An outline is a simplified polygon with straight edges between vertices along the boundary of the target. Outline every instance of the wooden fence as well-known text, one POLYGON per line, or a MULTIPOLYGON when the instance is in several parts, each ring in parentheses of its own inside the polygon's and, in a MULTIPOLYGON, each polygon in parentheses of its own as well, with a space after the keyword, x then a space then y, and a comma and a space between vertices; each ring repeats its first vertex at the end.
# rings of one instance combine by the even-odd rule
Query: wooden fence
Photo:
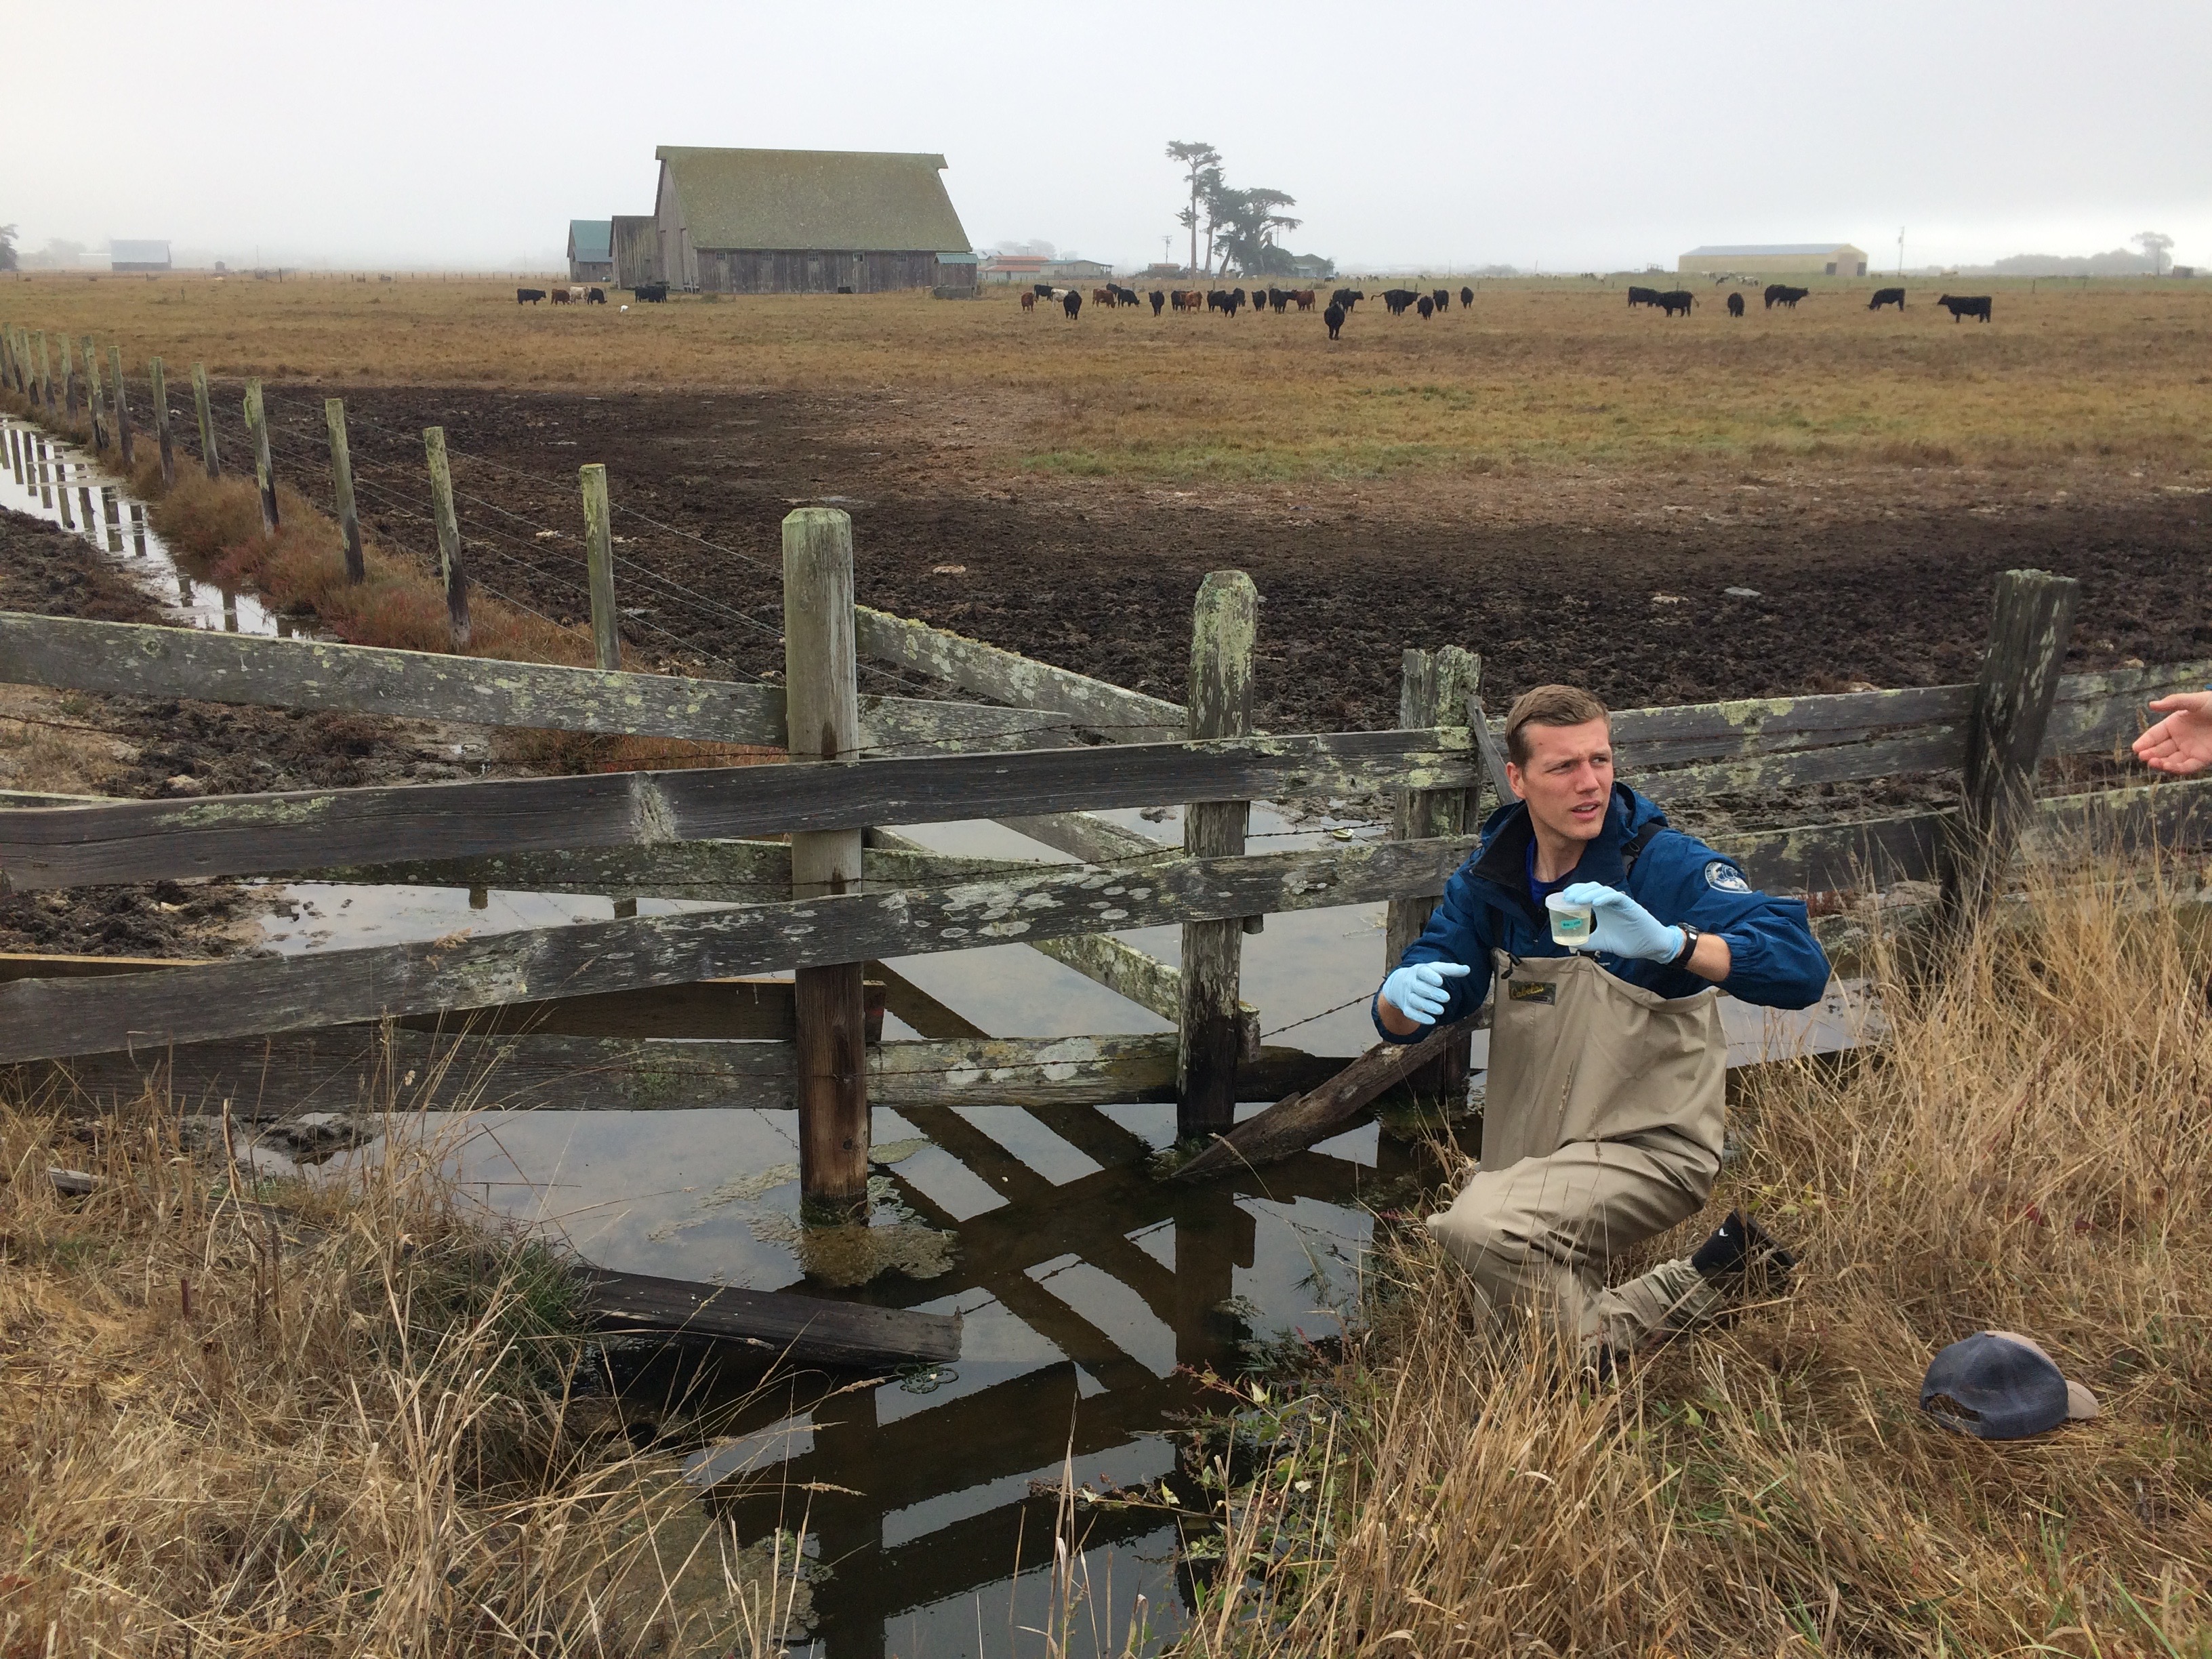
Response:
MULTIPOLYGON (((787 760, 759 765, 149 801, 0 798, 0 878, 14 890, 221 874, 713 900, 731 908, 301 955, 62 976, 27 966, 0 984, 0 1065, 63 1071, 84 1084, 343 1103, 378 1079, 431 1079, 410 1099, 553 1107, 798 1106, 808 1198, 849 1205, 866 1191, 869 1106, 994 1100, 1051 1107, 1174 1097, 1184 1135, 1224 1133, 1237 1101, 1318 1085, 1337 1063, 1260 1043, 1260 1014, 1239 998, 1240 942, 1272 913, 1387 900, 1390 957, 1424 921, 1504 781, 1473 652, 1406 653, 1401 730, 1278 735, 1249 730, 1256 594, 1242 573, 1216 573, 1198 594, 1187 702, 1174 704, 853 603, 851 523, 842 512, 808 507, 785 520, 785 684, 748 684, 620 672, 609 575, 592 582, 601 668, 565 668, 282 639, 0 614, 0 681, 77 690, 781 747, 787 760), (994 1040, 881 965, 882 959, 1013 943, 1037 949, 1176 1024, 1167 1036, 994 1040), (1391 840, 1273 854, 1246 850, 1249 801, 1380 793, 1398 800, 1391 840), (991 818, 1079 861, 1073 865, 937 854, 893 826, 991 818), (1095 816, 1102 808, 1185 806, 1180 849, 1095 816), (928 678, 943 696, 862 697, 863 656, 928 678), (1170 922, 1184 930, 1180 969, 1112 936, 1170 922), (871 1042, 870 996, 914 1026, 922 1042, 871 1042), (797 982, 772 993, 743 977, 783 969, 797 982), (748 1024, 731 1012, 738 998, 776 1005, 748 1024)), ((1960 809, 1708 836, 1762 888, 1812 893, 1933 878, 1954 915, 1984 907, 2019 846, 2100 829, 2129 842, 2205 835, 2212 781, 2035 798, 2039 761, 2112 751, 2138 731, 2146 699, 2203 683, 2212 663, 2062 677, 2076 584, 2033 571, 2001 578, 1983 673, 1973 684, 1622 710, 1613 723, 1620 775, 1663 805, 1955 769, 1966 786, 1960 809)), ((584 469, 587 542, 604 542, 605 475, 584 469)), ((1465 1042, 1431 1066, 1431 1084, 1464 1075, 1465 1042)), ((0 374, 22 389, 21 344, 0 374)))

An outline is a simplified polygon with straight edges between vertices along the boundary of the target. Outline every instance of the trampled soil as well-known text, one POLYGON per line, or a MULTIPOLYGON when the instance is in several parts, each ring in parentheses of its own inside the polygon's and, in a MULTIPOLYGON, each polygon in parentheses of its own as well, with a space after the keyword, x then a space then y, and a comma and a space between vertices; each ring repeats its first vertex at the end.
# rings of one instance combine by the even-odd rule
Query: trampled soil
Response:
MULTIPOLYGON (((1186 669, 1190 597, 1206 571, 1231 566, 1250 572, 1263 595, 1257 719, 1277 731, 1394 724, 1401 648, 1460 642, 1483 653, 1492 707, 1541 680, 1580 680, 1618 706, 1964 680, 1978 661, 1996 574, 2029 565, 2080 577, 2084 590, 2069 665, 2085 669, 2212 655, 2212 541, 2200 486, 2089 471, 2075 475, 1911 467, 1708 472, 1656 478, 1480 475, 1187 488, 1024 472, 988 412, 902 397, 520 393, 405 386, 345 390, 371 533, 431 555, 419 430, 440 422, 454 452, 469 555, 481 580, 561 620, 586 616, 574 465, 599 460, 610 470, 629 647, 655 659, 772 675, 781 670, 779 520, 795 504, 827 501, 854 514, 860 599, 1115 682, 1179 700, 1186 669)), ((303 471, 327 386, 271 394, 300 432, 303 471)))

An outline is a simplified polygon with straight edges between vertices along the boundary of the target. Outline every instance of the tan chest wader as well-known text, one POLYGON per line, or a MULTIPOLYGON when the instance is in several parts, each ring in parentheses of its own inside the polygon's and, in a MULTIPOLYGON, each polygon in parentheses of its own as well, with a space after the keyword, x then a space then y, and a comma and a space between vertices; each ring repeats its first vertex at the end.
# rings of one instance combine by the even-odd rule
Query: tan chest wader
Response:
POLYGON ((1617 1287, 1606 1288, 1607 1268, 1616 1255, 1686 1219, 1705 1204, 1718 1169, 1723 1127, 1726 1047, 1714 988, 1671 1000, 1620 980, 1589 957, 1516 958, 1494 951, 1496 976, 1481 1155, 1477 1171, 1448 1210, 1427 1224, 1487 1294, 1494 1313, 1528 1308, 1586 1350, 1601 1346, 1624 1353, 1660 1333, 1686 1328, 1714 1311, 1721 1298, 1682 1258, 1617 1287))

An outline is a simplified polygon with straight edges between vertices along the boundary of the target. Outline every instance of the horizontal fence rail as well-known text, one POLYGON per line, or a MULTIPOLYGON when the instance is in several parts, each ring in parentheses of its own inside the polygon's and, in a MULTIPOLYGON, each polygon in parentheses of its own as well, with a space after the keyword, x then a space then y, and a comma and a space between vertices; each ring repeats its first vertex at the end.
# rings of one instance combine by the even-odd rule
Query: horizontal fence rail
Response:
POLYGON ((568 997, 821 964, 862 962, 1167 924, 1322 908, 1437 890, 1475 845, 1472 838, 1453 837, 1215 860, 1184 860, 1129 872, 1075 866, 1011 881, 834 897, 280 958, 233 960, 206 968, 102 981, 27 981, 0 986, 0 1062, 289 1031, 559 996, 568 997))
POLYGON ((1352 732, 876 760, 775 764, 149 801, 83 808, 36 808, 0 814, 0 872, 15 890, 216 875, 270 874, 351 864, 665 842, 1187 801, 1352 793, 1395 783, 1419 788, 1462 786, 1474 776, 1464 727, 1425 732, 1352 732))
POLYGON ((859 653, 928 675, 976 694, 1031 709, 1058 711, 1107 736, 1129 741, 1155 741, 1184 736, 1188 720, 1185 707, 1048 665, 952 632, 864 606, 854 606, 855 634, 859 653))
MULTIPOLYGON (((489 726, 651 737, 775 748, 786 745, 785 691, 779 686, 539 664, 155 625, 113 623, 0 611, 0 682, 109 694, 184 697, 216 702, 347 712, 489 726)), ((1039 747, 1046 733, 1073 731, 1073 720, 1032 709, 878 696, 861 698, 864 747, 902 748, 930 744, 1039 747)))

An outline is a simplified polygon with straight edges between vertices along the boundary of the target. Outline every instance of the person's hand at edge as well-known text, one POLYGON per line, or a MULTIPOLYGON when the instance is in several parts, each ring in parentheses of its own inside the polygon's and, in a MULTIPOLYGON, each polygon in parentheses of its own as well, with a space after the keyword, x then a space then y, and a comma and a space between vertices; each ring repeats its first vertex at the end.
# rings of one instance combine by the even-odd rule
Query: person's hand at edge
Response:
POLYGON ((2177 776, 2191 776, 2212 766, 2212 688, 2202 692, 2173 695, 2149 703, 2150 711, 2167 715, 2138 736, 2131 747, 2136 758, 2153 769, 2177 776))
POLYGON ((1601 953, 1662 963, 1674 960, 1682 951, 1686 937, 1680 927, 1662 923, 1626 893, 1601 883, 1585 882, 1567 886, 1559 896, 1564 900, 1593 908, 1593 927, 1589 949, 1601 953))
POLYGON ((1381 989, 1381 997, 1406 1018, 1421 1025, 1433 1024, 1448 1005, 1449 994, 1444 981, 1468 975, 1473 970, 1467 965, 1446 962, 1427 962, 1399 967, 1388 975, 1381 989))

